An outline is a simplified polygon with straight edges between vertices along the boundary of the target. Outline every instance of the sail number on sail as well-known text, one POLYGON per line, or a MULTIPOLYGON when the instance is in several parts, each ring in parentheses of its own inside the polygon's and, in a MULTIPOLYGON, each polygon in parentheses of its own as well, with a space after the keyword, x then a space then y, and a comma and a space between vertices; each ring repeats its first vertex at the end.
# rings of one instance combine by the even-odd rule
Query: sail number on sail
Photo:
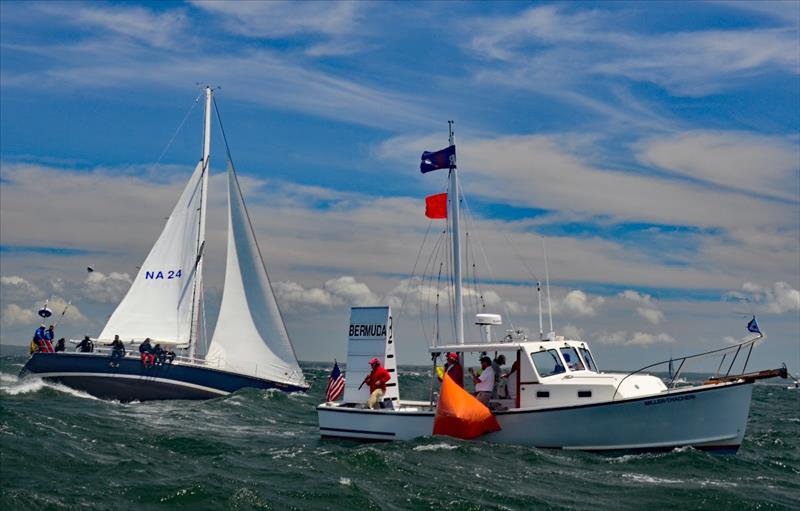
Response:
POLYGON ((157 271, 145 271, 145 279, 171 279, 180 278, 182 275, 182 269, 177 270, 157 271))

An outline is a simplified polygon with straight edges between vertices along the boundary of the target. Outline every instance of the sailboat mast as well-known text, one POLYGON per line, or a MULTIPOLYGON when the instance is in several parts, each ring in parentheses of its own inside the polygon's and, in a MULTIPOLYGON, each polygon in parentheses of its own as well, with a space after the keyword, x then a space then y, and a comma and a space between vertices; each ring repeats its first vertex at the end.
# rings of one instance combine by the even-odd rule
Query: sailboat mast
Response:
MULTIPOLYGON (((464 344, 463 298, 462 293, 462 274, 460 248, 459 207, 459 201, 460 197, 457 168, 454 158, 450 163, 450 173, 449 171, 451 199, 450 202, 451 210, 450 214, 452 221, 452 242, 453 264, 454 296, 456 340, 458 344, 464 344)), ((450 146, 454 146, 454 140, 453 121, 448 121, 449 129, 449 142, 450 146)))
POLYGON ((205 86, 205 95, 204 127, 202 153, 203 173, 201 184, 201 199, 196 250, 197 255, 196 264, 196 277, 193 292, 191 322, 190 320, 189 353, 190 358, 194 358, 199 337, 199 322, 200 302, 202 298, 202 253, 204 244, 205 218, 207 192, 208 174, 210 158, 211 132, 211 113, 213 90, 210 86, 205 86))

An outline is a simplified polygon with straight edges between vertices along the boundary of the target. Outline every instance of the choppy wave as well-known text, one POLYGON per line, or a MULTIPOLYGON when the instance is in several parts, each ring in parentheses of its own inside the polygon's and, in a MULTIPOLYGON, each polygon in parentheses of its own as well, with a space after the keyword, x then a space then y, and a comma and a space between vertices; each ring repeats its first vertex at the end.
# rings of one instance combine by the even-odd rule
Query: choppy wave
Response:
MULTIPOLYGON (((318 378, 308 394, 246 390, 227 397, 197 402, 176 401, 122 404, 98 400, 69 388, 35 379, 19 380, 15 375, 24 358, 3 357, 0 363, 0 446, 4 463, 0 463, 0 509, 199 509, 300 509, 304 510, 405 509, 519 510, 538 509, 795 509, 800 508, 800 393, 764 386, 754 387, 752 411, 744 444, 737 456, 718 456, 686 447, 663 453, 608 455, 491 444, 430 437, 402 443, 366 444, 319 439, 315 406, 322 400, 329 367, 305 368, 309 379, 318 378)), ((401 369, 401 390, 409 399, 428 399, 430 376, 423 368, 401 369)))

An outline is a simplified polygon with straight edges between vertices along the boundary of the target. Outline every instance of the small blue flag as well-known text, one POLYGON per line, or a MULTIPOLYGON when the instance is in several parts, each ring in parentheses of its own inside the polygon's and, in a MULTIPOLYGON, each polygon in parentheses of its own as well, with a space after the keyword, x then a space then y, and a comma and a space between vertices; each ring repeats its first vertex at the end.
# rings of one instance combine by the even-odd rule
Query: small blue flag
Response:
POLYGON ((761 332, 757 323, 755 316, 753 316, 753 317, 748 323, 746 329, 750 332, 761 334, 761 332))
POLYGON ((422 153, 421 160, 420 169, 422 173, 425 173, 439 169, 446 168, 456 168, 456 149, 454 144, 444 149, 434 152, 430 152, 426 151, 422 153))

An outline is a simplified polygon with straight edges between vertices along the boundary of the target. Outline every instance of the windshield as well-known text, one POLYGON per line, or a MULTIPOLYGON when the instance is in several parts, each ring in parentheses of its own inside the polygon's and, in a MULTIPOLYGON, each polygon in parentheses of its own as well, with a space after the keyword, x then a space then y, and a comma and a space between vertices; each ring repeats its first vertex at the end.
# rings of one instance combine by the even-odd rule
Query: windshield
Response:
POLYGON ((566 371, 556 351, 556 350, 551 349, 546 351, 535 352, 531 354, 536 369, 540 377, 545 377, 566 372, 566 371))
POLYGON ((571 347, 565 347, 560 349, 563 356, 564 360, 571 371, 577 371, 585 369, 584 365, 579 356, 575 348, 571 347))
POLYGON ((595 372, 599 372, 591 354, 588 349, 584 348, 580 348, 580 351, 583 356, 583 358, 586 362, 588 369, 595 372))

